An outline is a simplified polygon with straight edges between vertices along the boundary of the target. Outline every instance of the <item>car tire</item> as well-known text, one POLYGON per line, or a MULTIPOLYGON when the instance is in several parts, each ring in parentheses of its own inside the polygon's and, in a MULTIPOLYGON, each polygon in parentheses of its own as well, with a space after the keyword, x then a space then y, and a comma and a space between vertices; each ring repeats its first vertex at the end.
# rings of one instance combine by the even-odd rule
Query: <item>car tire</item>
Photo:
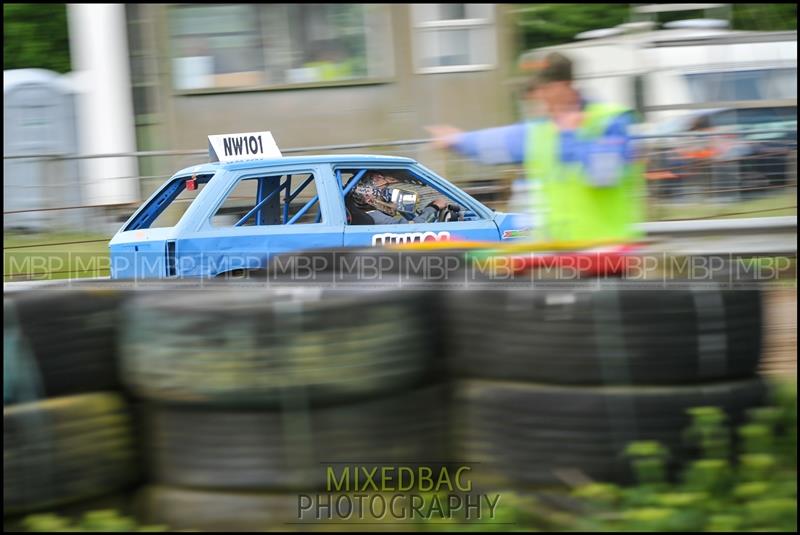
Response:
POLYGON ((91 392, 120 389, 117 365, 118 310, 126 294, 112 287, 93 286, 82 289, 56 287, 8 294, 15 307, 20 332, 28 339, 40 376, 42 389, 46 397, 56 397, 91 392))
POLYGON ((612 387, 559 386, 476 380, 459 382, 454 398, 455 430, 458 447, 457 458, 478 464, 478 475, 504 478, 514 484, 562 484, 558 474, 563 470, 579 471, 586 477, 602 481, 629 483, 633 478, 629 463, 622 453, 631 441, 658 440, 670 450, 670 467, 674 468, 695 452, 685 441, 684 432, 691 420, 686 410, 701 406, 715 406, 725 411, 731 424, 741 423, 745 411, 764 403, 767 388, 759 378, 739 381, 683 386, 612 387))
POLYGON ((126 404, 120 396, 108 392, 64 397, 4 407, 4 516, 40 510, 109 494, 122 489, 135 480, 138 474, 131 420, 126 404))
POLYGON ((597 288, 581 285, 569 290, 541 289, 472 290, 449 293, 447 302, 448 360, 451 371, 455 376, 545 383, 598 385, 677 384, 750 377, 755 374, 759 364, 762 332, 761 292, 756 290, 622 289, 613 285, 597 288))
POLYGON ((285 398, 301 398, 314 405, 351 400, 410 388, 429 380, 434 339, 423 296, 419 293, 378 291, 353 293, 296 288, 248 290, 218 283, 214 288, 199 292, 167 292, 136 296, 125 306, 121 344, 123 380, 133 393, 147 400, 209 406, 246 407, 279 407, 285 398))
POLYGON ((285 411, 202 409, 173 406, 150 406, 145 412, 146 448, 150 455, 149 468, 150 480, 161 484, 200 489, 234 491, 255 491, 326 490, 327 467, 382 465, 412 465, 416 463, 442 462, 448 451, 445 421, 446 393, 442 386, 434 386, 394 396, 316 409, 289 406, 285 411))

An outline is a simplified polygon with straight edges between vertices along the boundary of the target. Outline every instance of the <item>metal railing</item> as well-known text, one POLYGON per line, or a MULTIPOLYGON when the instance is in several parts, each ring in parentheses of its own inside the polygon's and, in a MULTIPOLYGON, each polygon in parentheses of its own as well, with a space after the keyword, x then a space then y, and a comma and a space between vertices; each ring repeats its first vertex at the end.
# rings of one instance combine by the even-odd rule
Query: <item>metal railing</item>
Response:
MULTIPOLYGON (((687 133, 664 136, 637 136, 633 138, 637 151, 647 162, 648 219, 701 219, 718 217, 771 215, 797 209, 793 200, 797 185, 796 130, 769 130, 734 135, 723 133, 687 133), (784 201, 768 202, 768 197, 784 201)), ((512 198, 512 183, 525 175, 520 165, 480 165, 461 155, 431 148, 429 139, 406 140, 288 148, 281 151, 287 155, 333 154, 357 152, 411 157, 432 168, 492 208, 507 209, 512 198)), ((146 198, 178 169, 207 161, 207 150, 164 150, 108 154, 74 155, 54 154, 4 155, 4 161, 43 163, 42 175, 50 173, 48 166, 67 161, 84 161, 103 158, 138 158, 139 168, 153 171, 137 176, 93 180, 137 180, 141 198, 146 198)), ((64 188, 82 187, 92 182, 80 178, 80 171, 76 183, 70 184, 31 186, 6 186, 5 227, 13 226, 13 216, 33 213, 48 214, 57 227, 61 212, 86 210, 97 214, 118 213, 116 223, 136 209, 138 202, 113 206, 98 203, 72 204, 62 202, 64 188), (14 206, 14 188, 40 188, 41 206, 14 206)))

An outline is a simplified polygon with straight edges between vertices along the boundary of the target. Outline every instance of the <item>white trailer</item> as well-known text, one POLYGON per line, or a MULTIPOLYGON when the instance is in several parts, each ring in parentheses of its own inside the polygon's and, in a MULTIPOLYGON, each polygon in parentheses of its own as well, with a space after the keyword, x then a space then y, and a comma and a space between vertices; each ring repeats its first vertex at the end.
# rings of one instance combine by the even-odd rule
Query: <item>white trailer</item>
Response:
POLYGON ((577 35, 578 42, 532 50, 520 56, 520 69, 534 56, 549 51, 560 51, 573 60, 576 85, 588 98, 624 104, 639 111, 646 123, 658 122, 694 110, 717 108, 796 107, 797 91, 797 54, 796 31, 768 32, 733 31, 724 28, 725 21, 692 20, 666 24, 663 29, 656 29, 653 22, 635 22, 608 29, 597 30, 577 35))

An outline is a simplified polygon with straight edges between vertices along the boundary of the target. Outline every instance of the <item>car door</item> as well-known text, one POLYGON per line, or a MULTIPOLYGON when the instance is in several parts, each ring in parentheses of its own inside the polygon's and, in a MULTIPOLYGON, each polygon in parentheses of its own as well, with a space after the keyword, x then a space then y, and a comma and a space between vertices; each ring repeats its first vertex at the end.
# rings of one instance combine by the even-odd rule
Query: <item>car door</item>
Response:
MULTIPOLYGON (((496 241, 500 240, 498 228, 493 218, 493 212, 455 186, 419 164, 407 165, 396 165, 370 163, 369 167, 363 165, 360 170, 373 170, 377 168, 390 173, 392 169, 407 171, 442 196, 459 205, 464 209, 464 221, 362 225, 344 225, 344 247, 366 247, 430 241, 496 241)), ((358 171, 358 169, 335 169, 340 172, 351 171, 358 171)), ((348 181, 344 191, 352 184, 348 181)))
POLYGON ((293 166, 273 166, 230 171, 224 186, 211 202, 196 216, 193 228, 185 230, 175 244, 175 258, 176 274, 183 276, 211 276, 242 269, 264 268, 274 254, 307 249, 341 247, 343 239, 343 219, 336 206, 331 206, 331 198, 337 199, 336 185, 332 183, 330 166, 297 164, 293 166), (307 191, 312 184, 315 191, 307 191), (226 212, 226 207, 234 209, 226 212))

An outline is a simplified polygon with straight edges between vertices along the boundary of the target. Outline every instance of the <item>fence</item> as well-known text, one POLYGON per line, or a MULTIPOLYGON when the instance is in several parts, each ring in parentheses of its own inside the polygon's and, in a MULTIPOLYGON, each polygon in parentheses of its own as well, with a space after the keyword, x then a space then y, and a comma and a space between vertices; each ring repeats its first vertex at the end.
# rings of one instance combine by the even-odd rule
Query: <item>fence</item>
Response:
MULTIPOLYGON (((633 138, 637 151, 647 162, 648 220, 695 219, 734 216, 784 215, 796 212, 797 163, 796 130, 749 132, 745 135, 696 133, 665 136, 640 136, 633 138)), ((360 153, 405 156, 413 158, 438 172, 492 208, 502 210, 520 209, 527 197, 514 187, 525 174, 520 165, 482 165, 460 155, 431 148, 429 138, 379 143, 362 143, 283 149, 285 155, 360 153)), ((65 162, 78 161, 81 165, 91 160, 107 158, 137 158, 140 169, 150 171, 139 176, 116 178, 107 180, 137 180, 142 200, 146 198, 177 170, 207 161, 207 150, 180 150, 176 151, 143 151, 127 153, 95 155, 42 155, 4 156, 4 162, 31 161, 41 162, 43 175, 56 174, 65 162)), ((122 205, 77 204, 64 203, 63 186, 47 189, 40 197, 46 199, 45 206, 23 207, 6 204, 4 208, 5 228, 25 227, 23 218, 39 213, 52 228, 68 228, 76 218, 67 218, 62 214, 82 211, 82 230, 104 228, 109 235, 137 208, 138 203, 122 205)), ((6 184, 6 188, 36 186, 15 186, 6 184)))

